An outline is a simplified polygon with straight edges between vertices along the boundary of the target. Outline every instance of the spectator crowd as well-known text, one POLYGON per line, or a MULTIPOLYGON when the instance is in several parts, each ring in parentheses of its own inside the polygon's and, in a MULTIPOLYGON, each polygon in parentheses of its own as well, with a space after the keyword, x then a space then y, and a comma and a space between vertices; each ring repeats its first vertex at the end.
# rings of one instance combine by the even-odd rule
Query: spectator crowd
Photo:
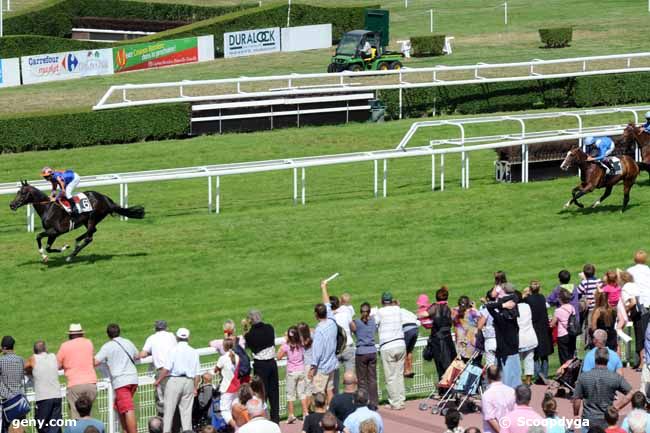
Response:
MULTIPOLYGON (((377 364, 381 363, 388 410, 401 411, 406 407, 405 382, 414 377, 413 352, 422 327, 429 335, 422 357, 434 363, 440 386, 453 361, 484 367, 481 407, 484 433, 528 433, 528 427, 518 427, 517 419, 557 419, 557 400, 549 393, 539 409, 531 407, 531 384, 549 384, 549 358, 557 351, 561 375, 573 368, 581 346, 586 351, 571 393, 574 414, 588 421, 591 433, 650 433, 650 415, 646 411, 650 380, 650 334, 648 330, 650 302, 650 270, 644 250, 634 254, 634 265, 625 270, 607 270, 600 279, 594 266, 587 263, 574 283, 568 269, 558 272, 558 284, 545 296, 539 281, 532 281, 520 292, 509 282, 505 272, 495 272, 493 285, 478 304, 462 293, 454 307, 449 305, 450 291, 444 286, 437 290, 433 302, 423 293, 414 302, 415 311, 405 308, 389 291, 382 294, 378 308, 367 302, 360 304, 358 318, 349 294, 330 295, 327 280, 321 282, 321 302, 314 306, 314 327, 304 322, 289 326, 279 344, 273 325, 264 322, 260 310, 251 310, 242 322, 243 334, 237 334, 235 322, 228 319, 223 326, 223 337, 208 344, 219 355, 213 371, 202 371, 197 350, 190 345, 191 331, 182 327, 171 333, 165 320, 158 320, 141 349, 122 335, 118 324, 107 325, 107 341, 96 351, 80 323, 69 325, 68 339, 52 354, 43 340, 33 343, 33 355, 25 360, 14 353, 16 341, 10 336, 2 337, 0 363, 0 402, 3 408, 2 432, 21 433, 22 429, 16 422, 27 418, 26 377, 34 388, 34 416, 40 433, 106 433, 104 424, 90 415, 97 395, 97 368, 106 370, 110 378, 115 410, 124 433, 137 433, 138 361, 149 356, 153 370, 157 416, 150 418, 148 428, 151 433, 202 432, 280 433, 280 396, 278 360, 286 359, 285 377, 288 424, 302 421, 304 433, 338 432, 357 433, 383 433, 384 427, 379 407, 377 364), (634 329, 635 369, 641 372, 641 386, 637 391, 623 378, 620 343, 630 341, 624 330, 629 321, 634 329), (75 426, 60 426, 63 411, 59 370, 66 376, 65 398, 70 419, 76 420, 75 426), (206 400, 210 403, 208 422, 196 422, 206 400), (619 410, 631 402, 633 411, 619 421, 619 410)), ((444 412, 448 433, 480 432, 479 427, 462 428, 462 416, 454 407, 444 412)), ((565 432, 562 425, 552 433, 565 432)))

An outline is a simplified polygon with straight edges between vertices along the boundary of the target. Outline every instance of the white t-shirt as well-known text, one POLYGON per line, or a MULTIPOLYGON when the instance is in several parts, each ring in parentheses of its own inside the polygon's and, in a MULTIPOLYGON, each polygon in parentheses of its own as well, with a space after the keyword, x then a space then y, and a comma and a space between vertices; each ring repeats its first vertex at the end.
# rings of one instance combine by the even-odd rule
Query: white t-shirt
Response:
POLYGON ((353 306, 351 305, 342 305, 338 308, 343 309, 347 309, 349 312, 351 317, 354 318, 355 316, 355 311, 353 306))
POLYGON ((150 354, 151 354, 153 364, 156 369, 162 368, 166 361, 170 350, 176 346, 177 341, 173 333, 166 331, 157 331, 156 333, 149 336, 145 342, 142 350, 150 354))
POLYGON ((282 433, 278 425, 264 418, 259 417, 253 419, 238 429, 238 433, 282 433))
POLYGON ((519 328, 519 348, 529 350, 537 347, 538 341, 532 322, 532 313, 529 305, 524 303, 520 303, 516 306, 518 307, 519 316, 517 320, 519 328))
POLYGON ((627 270, 633 277, 636 284, 639 288, 639 295, 641 304, 647 307, 650 307, 650 268, 646 265, 641 264, 637 264, 627 269, 627 270))
POLYGON ((349 346, 354 344, 354 342, 350 328, 350 323, 353 319, 349 309, 344 307, 340 307, 335 311, 333 311, 334 316, 336 323, 344 329, 346 333, 347 339, 346 345, 349 346))
POLYGON ((229 354, 227 353, 220 357, 216 365, 216 367, 220 369, 220 374, 222 378, 220 385, 219 390, 222 394, 226 393, 234 377, 235 371, 236 366, 240 358, 235 354, 235 364, 233 364, 229 354))
POLYGON ((380 347, 380 350, 385 350, 403 347, 405 347, 404 333, 402 329, 401 314, 401 307, 394 305, 390 305, 374 310, 374 314, 372 314, 378 326, 378 331, 380 347))

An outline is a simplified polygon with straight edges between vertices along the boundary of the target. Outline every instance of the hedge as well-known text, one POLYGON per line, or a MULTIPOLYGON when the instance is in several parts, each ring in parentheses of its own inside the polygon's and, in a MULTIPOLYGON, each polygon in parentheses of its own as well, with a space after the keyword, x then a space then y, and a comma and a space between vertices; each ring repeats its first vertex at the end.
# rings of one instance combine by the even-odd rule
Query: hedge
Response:
MULTIPOLYGON (((586 76, 556 79, 501 83, 491 83, 409 89, 403 89, 403 117, 420 117, 432 115, 434 109, 437 114, 471 114, 551 108, 609 106, 647 102, 650 91, 650 73, 640 72, 593 76, 586 76)), ((387 106, 387 118, 399 118, 399 90, 379 90, 378 96, 387 106)))
POLYGON ((28 117, 0 118, 0 153, 6 153, 80 147, 118 143, 124 143, 148 140, 158 140, 185 137, 189 134, 190 116, 189 104, 159 105, 100 111, 83 111, 38 115, 28 117))
POLYGON ((152 20, 177 21, 187 21, 194 22, 223 15, 248 8, 257 7, 257 3, 248 3, 237 6, 206 7, 183 4, 157 3, 142 2, 123 0, 62 0, 55 3, 46 3, 44 7, 36 7, 6 19, 4 23, 4 35, 29 34, 47 36, 65 37, 69 35, 71 31, 73 18, 87 16, 152 20))
POLYGON ((568 46, 572 39, 572 35, 573 31, 572 27, 563 27, 561 28, 557 28, 539 29, 539 33, 542 43, 544 43, 546 48, 560 48, 568 46))
POLYGON ((91 49, 98 48, 110 47, 111 43, 81 41, 64 38, 30 35, 19 35, 17 36, 8 36, 0 39, 0 58, 8 58, 39 54, 91 49))
MULTIPOLYGON (((287 4, 274 4, 251 10, 246 10, 199 22, 138 39, 138 42, 180 38, 190 36, 215 35, 215 50, 219 56, 223 52, 223 33, 249 29, 272 27, 285 27, 287 18, 287 4)), ((364 25, 364 11, 369 8, 379 8, 375 5, 359 7, 342 7, 338 8, 320 7, 301 4, 293 4, 291 8, 291 26, 297 26, 327 23, 332 23, 332 32, 333 42, 338 41, 345 32, 356 29, 362 29, 364 25)))
POLYGON ((159 32, 190 24, 185 21, 150 20, 127 18, 118 18, 87 16, 87 17, 76 17, 72 19, 73 27, 76 28, 93 29, 114 30, 135 30, 145 32, 159 32))
POLYGON ((444 55, 443 51, 445 44, 445 35, 433 35, 427 36, 411 37, 411 46, 414 57, 435 56, 444 55))

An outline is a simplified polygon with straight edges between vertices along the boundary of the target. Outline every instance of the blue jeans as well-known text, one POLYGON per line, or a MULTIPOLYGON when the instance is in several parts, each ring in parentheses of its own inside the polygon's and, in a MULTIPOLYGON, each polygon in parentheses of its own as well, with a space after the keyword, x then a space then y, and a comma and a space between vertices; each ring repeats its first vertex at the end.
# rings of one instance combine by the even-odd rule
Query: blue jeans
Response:
POLYGON ((548 362, 548 357, 543 357, 539 358, 536 358, 534 362, 534 373, 535 377, 539 377, 540 373, 542 374, 544 378, 548 378, 548 371, 549 367, 548 362))
POLYGON ((517 354, 511 355, 504 358, 499 357, 499 364, 502 371, 502 383, 512 388, 514 388, 522 383, 521 378, 521 369, 519 355, 517 352, 517 354))

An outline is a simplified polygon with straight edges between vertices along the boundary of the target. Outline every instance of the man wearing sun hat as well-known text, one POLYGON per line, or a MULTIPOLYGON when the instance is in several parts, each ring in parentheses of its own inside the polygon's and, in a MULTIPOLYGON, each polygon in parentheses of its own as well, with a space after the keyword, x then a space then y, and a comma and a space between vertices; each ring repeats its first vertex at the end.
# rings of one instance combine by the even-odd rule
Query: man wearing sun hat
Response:
POLYGON ((169 377, 165 388, 164 401, 163 433, 171 433, 174 414, 177 407, 180 414, 182 431, 192 431, 192 411, 193 403, 201 378, 199 374, 200 365, 198 352, 188 344, 191 331, 185 328, 179 328, 176 333, 177 345, 171 349, 160 374, 153 386, 157 387, 166 377, 169 377))
POLYGON ((97 377, 94 366, 94 348, 92 342, 88 339, 84 337, 84 331, 80 323, 74 323, 69 326, 68 337, 70 339, 61 345, 57 354, 57 360, 59 368, 63 369, 67 380, 67 386, 66 395, 69 406, 70 419, 79 419, 79 414, 76 409, 75 404, 79 397, 84 394, 94 402, 97 394, 97 377))

